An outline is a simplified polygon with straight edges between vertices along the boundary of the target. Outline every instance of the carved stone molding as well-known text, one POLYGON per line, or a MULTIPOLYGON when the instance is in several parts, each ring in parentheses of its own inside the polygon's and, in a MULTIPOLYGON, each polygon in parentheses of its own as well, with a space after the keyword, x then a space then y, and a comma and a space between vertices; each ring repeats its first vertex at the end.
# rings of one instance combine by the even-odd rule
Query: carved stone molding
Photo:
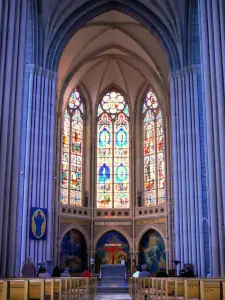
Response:
POLYGON ((64 222, 60 223, 60 240, 59 245, 60 245, 63 238, 65 234, 69 231, 73 229, 76 229, 81 232, 85 239, 86 240, 87 248, 90 249, 90 240, 91 242, 90 236, 87 229, 83 226, 79 224, 73 223, 74 224, 66 223, 62 223, 64 222))
POLYGON ((89 219, 91 215, 91 210, 89 208, 85 207, 81 207, 65 205, 61 205, 60 209, 61 215, 62 216, 72 216, 77 218, 81 218, 89 219))
POLYGON ((134 250, 138 252, 139 247, 141 240, 143 236, 147 231, 152 229, 153 230, 157 231, 162 237, 164 239, 165 245, 167 244, 166 237, 166 232, 164 231, 162 231, 162 229, 160 225, 161 224, 156 224, 152 225, 147 225, 143 227, 142 228, 136 236, 135 243, 135 244, 136 249, 134 250))
POLYGON ((103 229, 98 232, 97 235, 94 236, 93 247, 95 250, 96 248, 96 246, 98 242, 101 237, 101 236, 110 231, 114 230, 122 234, 127 240, 130 247, 130 250, 132 253, 133 249, 133 245, 131 236, 129 235, 127 231, 120 227, 116 226, 113 227, 107 228, 105 228, 103 229))

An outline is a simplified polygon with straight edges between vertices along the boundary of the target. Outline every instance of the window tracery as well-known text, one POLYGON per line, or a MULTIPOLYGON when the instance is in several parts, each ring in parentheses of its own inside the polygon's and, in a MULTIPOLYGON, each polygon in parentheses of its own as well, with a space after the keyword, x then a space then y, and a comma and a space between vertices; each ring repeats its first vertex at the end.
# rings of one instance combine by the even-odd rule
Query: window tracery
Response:
POLYGON ((143 118, 144 116, 143 125, 144 149, 144 198, 145 206, 157 205, 165 202, 165 167, 164 144, 164 135, 162 114, 159 103, 154 93, 151 88, 147 93, 143 107, 143 118))
POLYGON ((61 174, 61 204, 67 204, 77 206, 81 206, 82 200, 82 180, 83 166, 82 168, 83 160, 83 115, 84 109, 82 100, 79 92, 77 89, 72 93, 64 115, 64 122, 62 144, 62 151, 61 174))
POLYGON ((115 91, 111 91, 104 96, 98 107, 97 138, 97 208, 128 208, 130 204, 129 203, 129 149, 129 108, 123 96, 119 93, 115 91))

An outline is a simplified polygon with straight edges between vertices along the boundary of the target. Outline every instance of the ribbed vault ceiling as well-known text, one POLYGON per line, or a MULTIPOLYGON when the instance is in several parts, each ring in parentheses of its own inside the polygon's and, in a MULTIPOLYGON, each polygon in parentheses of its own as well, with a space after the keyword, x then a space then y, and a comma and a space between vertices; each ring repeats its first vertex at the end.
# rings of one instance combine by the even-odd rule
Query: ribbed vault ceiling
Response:
POLYGON ((91 21, 74 35, 65 48, 59 64, 58 75, 58 94, 65 106, 74 87, 80 84, 86 89, 92 104, 92 109, 94 109, 96 101, 104 90, 111 85, 117 86, 124 91, 130 102, 134 111, 139 94, 143 92, 148 86, 152 86, 159 97, 166 100, 168 89, 168 80, 169 68, 167 58, 161 45, 152 34, 135 20, 128 16, 119 12, 113 10, 105 13, 97 17, 91 21))

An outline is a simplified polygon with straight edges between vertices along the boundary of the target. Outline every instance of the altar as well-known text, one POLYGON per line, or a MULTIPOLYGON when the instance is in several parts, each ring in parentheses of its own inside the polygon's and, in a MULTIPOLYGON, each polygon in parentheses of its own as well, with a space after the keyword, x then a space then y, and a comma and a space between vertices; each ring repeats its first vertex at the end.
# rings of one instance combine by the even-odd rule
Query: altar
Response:
POLYGON ((100 278, 103 279, 119 279, 123 280, 126 279, 126 266, 123 264, 102 264, 100 267, 100 278))
POLYGON ((126 267, 125 262, 122 258, 121 260, 121 264, 115 264, 115 254, 124 249, 120 247, 123 245, 119 244, 105 244, 105 248, 104 246, 103 250, 111 254, 111 261, 112 263, 105 264, 101 264, 100 267, 100 278, 106 280, 108 279, 113 280, 122 280, 126 279, 126 267))

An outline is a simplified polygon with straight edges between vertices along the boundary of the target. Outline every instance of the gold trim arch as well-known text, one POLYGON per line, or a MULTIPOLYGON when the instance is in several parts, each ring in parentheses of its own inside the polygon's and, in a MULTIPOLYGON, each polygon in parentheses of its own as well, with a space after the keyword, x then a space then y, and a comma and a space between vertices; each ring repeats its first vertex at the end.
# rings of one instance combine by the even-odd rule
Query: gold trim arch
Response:
POLYGON ((69 226, 64 229, 60 235, 59 245, 59 249, 61 247, 61 243, 64 236, 67 232, 73 229, 75 229, 81 232, 85 239, 87 247, 87 251, 91 250, 90 249, 90 237, 89 237, 87 232, 82 228, 83 227, 77 224, 70 224, 69 226))
POLYGON ((124 230, 120 228, 116 227, 109 227, 111 228, 104 229, 99 232, 94 238, 93 245, 94 251, 96 251, 96 247, 99 240, 105 233, 112 231, 116 231, 123 235, 126 238, 130 248, 130 251, 132 254, 133 250, 132 243, 132 239, 128 233, 124 230))
POLYGON ((166 250, 167 248, 167 244, 166 233, 164 233, 156 226, 148 225, 144 227, 137 236, 136 239, 136 246, 135 251, 138 252, 139 252, 140 244, 141 240, 145 233, 149 230, 154 230, 158 232, 162 237, 164 241, 166 250))

